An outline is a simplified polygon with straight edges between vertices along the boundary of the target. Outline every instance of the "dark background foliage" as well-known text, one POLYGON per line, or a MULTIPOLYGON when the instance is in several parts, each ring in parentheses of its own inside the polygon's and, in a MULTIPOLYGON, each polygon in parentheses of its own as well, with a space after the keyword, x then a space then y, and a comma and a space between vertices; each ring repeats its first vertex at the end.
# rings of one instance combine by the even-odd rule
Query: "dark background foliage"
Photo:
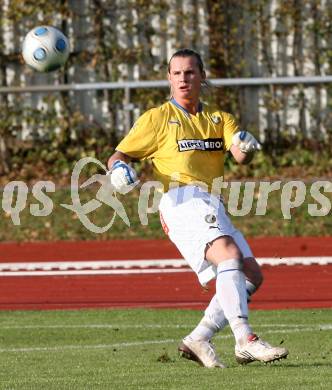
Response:
MULTIPOLYGON (((205 61, 209 78, 264 77, 332 74, 332 2, 314 0, 201 1, 180 0, 162 1, 128 0, 64 0, 53 2, 42 0, 9 2, 0 0, 0 78, 2 87, 117 81, 126 80, 165 80, 168 59, 172 52, 181 47, 192 47, 201 53, 205 61), (71 55, 64 69, 48 74, 39 74, 31 70, 23 63, 20 52, 24 36, 31 28, 41 24, 55 25, 69 37, 71 44, 71 55)), ((0 173, 6 177, 13 175, 27 179, 40 175, 66 178, 73 162, 84 156, 94 156, 104 161, 141 111, 163 102, 169 96, 166 88, 131 90, 129 108, 124 89, 24 94, 0 93, 0 173)), ((285 167, 294 166, 294 157, 282 158, 285 154, 295 150, 295 155, 305 150, 312 154, 331 155, 331 84, 313 86, 223 87, 205 95, 205 99, 219 104, 221 108, 234 114, 244 128, 254 132, 264 144, 268 160, 265 174, 269 173, 270 165, 285 167)), ((308 159, 310 165, 315 156, 308 159)))

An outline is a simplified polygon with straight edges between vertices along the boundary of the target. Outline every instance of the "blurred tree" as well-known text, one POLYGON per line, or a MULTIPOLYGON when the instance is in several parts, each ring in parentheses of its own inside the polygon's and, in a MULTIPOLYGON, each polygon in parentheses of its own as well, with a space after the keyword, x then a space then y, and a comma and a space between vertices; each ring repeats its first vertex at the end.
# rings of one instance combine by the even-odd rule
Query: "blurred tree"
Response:
MULTIPOLYGON (((202 53, 210 78, 252 77, 332 74, 332 1, 320 0, 226 0, 217 2, 210 0, 64 0, 53 2, 42 0, 0 0, 0 74, 1 86, 98 82, 109 81, 165 79, 167 61, 173 51, 187 45, 202 53), (65 67, 59 71, 47 74, 39 74, 28 69, 22 62, 20 54, 22 41, 26 33, 35 25, 50 24, 59 27, 70 39, 71 55, 65 67)), ((163 102, 169 92, 165 89, 129 90, 112 90, 14 95, 0 93, 0 173, 9 173, 12 169, 19 170, 34 157, 51 165, 50 172, 57 172, 83 155, 107 156, 141 111, 163 102)), ((321 85, 309 88, 300 85, 292 87, 270 86, 266 88, 219 88, 204 97, 209 101, 217 102, 222 108, 235 114, 243 127, 259 133, 261 140, 268 139, 273 146, 272 153, 292 144, 292 136, 302 143, 325 142, 331 135, 332 85, 321 85)))

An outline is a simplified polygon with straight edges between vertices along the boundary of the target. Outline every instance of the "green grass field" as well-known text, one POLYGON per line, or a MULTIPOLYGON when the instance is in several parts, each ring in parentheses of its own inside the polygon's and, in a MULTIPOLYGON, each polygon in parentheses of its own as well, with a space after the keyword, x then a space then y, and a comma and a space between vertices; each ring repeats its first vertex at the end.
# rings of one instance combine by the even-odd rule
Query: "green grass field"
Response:
POLYGON ((215 337, 215 344, 223 360, 230 368, 223 370, 202 368, 194 363, 177 357, 177 343, 200 320, 200 311, 184 310, 149 310, 134 309, 126 310, 30 311, 0 312, 1 345, 0 352, 0 390, 51 389, 214 389, 330 389, 332 381, 332 310, 255 311, 251 312, 251 321, 257 333, 270 342, 287 346, 290 351, 289 359, 269 365, 255 363, 245 366, 238 366, 234 360, 233 339, 228 329, 215 337))

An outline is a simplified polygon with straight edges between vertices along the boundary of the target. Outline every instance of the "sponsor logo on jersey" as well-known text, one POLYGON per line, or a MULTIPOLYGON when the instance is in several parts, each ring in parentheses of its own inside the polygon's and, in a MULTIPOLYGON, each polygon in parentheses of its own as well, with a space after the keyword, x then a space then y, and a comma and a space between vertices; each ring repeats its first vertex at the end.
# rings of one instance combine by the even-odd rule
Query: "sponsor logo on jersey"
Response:
POLYGON ((180 152, 193 150, 210 151, 218 151, 223 150, 224 143, 223 139, 219 138, 211 138, 202 140, 196 139, 187 139, 179 140, 177 141, 178 145, 178 148, 180 152))

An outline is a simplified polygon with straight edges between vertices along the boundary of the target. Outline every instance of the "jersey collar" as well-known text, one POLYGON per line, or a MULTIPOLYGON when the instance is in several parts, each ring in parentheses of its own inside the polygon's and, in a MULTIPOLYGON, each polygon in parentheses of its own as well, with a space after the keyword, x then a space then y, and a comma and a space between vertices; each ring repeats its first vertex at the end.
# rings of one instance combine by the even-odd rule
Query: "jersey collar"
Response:
MULTIPOLYGON (((191 114, 182 106, 173 98, 171 98, 170 101, 173 104, 178 108, 184 112, 189 118, 191 114)), ((199 101, 197 112, 199 113, 203 111, 203 104, 199 101)))

